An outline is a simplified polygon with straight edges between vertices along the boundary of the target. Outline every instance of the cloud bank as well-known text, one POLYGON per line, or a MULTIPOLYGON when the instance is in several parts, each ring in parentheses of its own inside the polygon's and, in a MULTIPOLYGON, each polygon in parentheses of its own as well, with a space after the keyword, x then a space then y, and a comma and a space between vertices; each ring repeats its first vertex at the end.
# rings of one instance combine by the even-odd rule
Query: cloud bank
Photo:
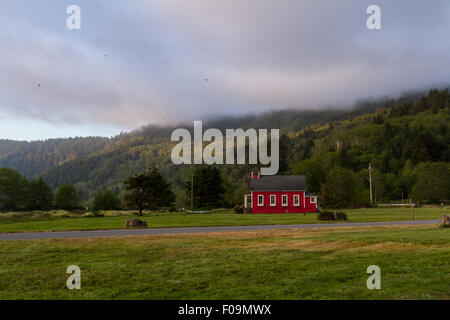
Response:
POLYGON ((72 0, 68 1, 41 0, 37 1, 16 0, 0 3, 0 110, 10 118, 77 126, 85 125, 131 129, 146 123, 167 123, 184 120, 203 119, 218 115, 230 115, 284 108, 310 109, 328 106, 348 106, 359 98, 398 94, 406 90, 449 84, 450 44, 447 40, 450 31, 450 6, 446 0, 424 1, 376 1, 381 8, 382 30, 368 30, 366 26, 366 9, 373 1, 350 0, 338 1, 310 0, 238 0, 216 1, 207 0, 103 1, 72 0), (73 3, 79 5, 82 13, 82 30, 66 29, 66 8, 73 3))

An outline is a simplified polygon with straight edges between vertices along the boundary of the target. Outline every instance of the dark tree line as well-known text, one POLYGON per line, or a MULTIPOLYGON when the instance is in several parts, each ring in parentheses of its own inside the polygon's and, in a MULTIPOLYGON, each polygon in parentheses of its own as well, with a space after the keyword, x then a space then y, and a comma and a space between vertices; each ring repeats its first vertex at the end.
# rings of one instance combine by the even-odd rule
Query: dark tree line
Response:
POLYGON ((16 170, 1 168, 0 171, 0 211, 7 211, 30 210, 49 210, 54 208, 72 210, 81 208, 81 197, 72 185, 61 185, 54 195, 52 190, 42 178, 29 181, 16 170))
POLYGON ((397 117, 411 115, 415 115, 424 111, 428 110, 432 110, 433 112, 437 112, 437 110, 446 108, 450 107, 450 97, 448 89, 441 90, 435 89, 431 89, 428 94, 420 98, 417 102, 405 101, 391 107, 390 112, 391 115, 397 117))
MULTIPOLYGON (((42 178, 29 181, 17 171, 12 169, 2 168, 0 171, 0 211, 7 211, 36 210, 49 210, 53 209, 76 210, 83 209, 82 202, 82 198, 80 193, 72 184, 63 184, 53 193, 52 189, 48 186, 42 178)), ((144 209, 154 209, 172 206, 175 200, 175 196, 171 189, 171 185, 165 181, 165 180, 155 167, 151 166, 150 168, 137 175, 131 177, 125 182, 127 191, 125 198, 125 208, 138 209, 141 216, 144 209)), ((92 210, 117 210, 123 208, 120 199, 116 194, 109 190, 106 190, 97 194, 93 202, 92 210)))
POLYGON ((223 185, 223 179, 221 173, 217 167, 213 166, 202 166, 196 168, 192 177, 193 178, 186 181, 185 188, 186 197, 191 200, 191 195, 192 193, 193 208, 198 209, 210 209, 222 206, 225 189, 223 185))

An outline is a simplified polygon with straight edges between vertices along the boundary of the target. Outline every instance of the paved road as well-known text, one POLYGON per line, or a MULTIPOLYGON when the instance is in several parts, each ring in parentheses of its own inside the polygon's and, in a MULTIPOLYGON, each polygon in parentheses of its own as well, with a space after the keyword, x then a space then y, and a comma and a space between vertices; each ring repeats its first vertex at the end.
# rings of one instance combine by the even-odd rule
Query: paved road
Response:
POLYGON ((435 224, 439 223, 439 220, 417 220, 415 221, 377 222, 345 223, 309 224, 273 225, 247 226, 202 227, 163 228, 143 229, 100 230, 94 231, 72 231, 50 232, 11 233, 0 233, 0 240, 24 240, 47 239, 66 239, 89 238, 112 237, 134 236, 153 235, 178 234, 208 233, 213 232, 245 231, 283 229, 302 229, 325 228, 348 227, 386 226, 407 225, 414 225, 435 224))

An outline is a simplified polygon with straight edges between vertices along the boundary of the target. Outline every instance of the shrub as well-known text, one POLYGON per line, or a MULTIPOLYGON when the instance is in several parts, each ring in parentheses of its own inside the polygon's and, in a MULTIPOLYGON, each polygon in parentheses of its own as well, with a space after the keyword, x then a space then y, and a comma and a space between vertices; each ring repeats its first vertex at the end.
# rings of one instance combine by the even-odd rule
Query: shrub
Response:
POLYGON ((91 212, 87 212, 82 215, 84 217, 96 217, 97 215, 91 212))
POLYGON ((121 215, 120 212, 113 212, 107 211, 109 212, 105 212, 104 215, 106 217, 116 217, 121 215))
POLYGON ((57 218, 66 218, 70 217, 69 213, 64 211, 55 211, 57 212, 52 213, 52 217, 57 218))
POLYGON ((96 194, 93 204, 93 210, 116 210, 120 209, 121 205, 121 201, 120 200, 116 194, 109 190, 96 194))
POLYGON ((8 218, 15 219, 26 218, 32 216, 33 213, 27 212, 9 212, 1 215, 2 218, 8 218))
POLYGON ((131 215, 131 213, 127 211, 109 211, 105 212, 100 212, 97 214, 101 214, 106 217, 111 217, 126 216, 131 215))
POLYGON ((327 220, 342 220, 347 221, 347 217, 346 213, 341 212, 337 212, 323 211, 318 214, 318 220, 326 221, 327 220))
POLYGON ((168 212, 177 212, 177 209, 176 208, 172 206, 172 208, 171 206, 168 210, 168 212))
POLYGON ((55 200, 54 198, 55 205, 58 209, 71 210, 81 209, 81 197, 79 192, 72 185, 66 184, 62 184, 58 189, 55 194, 55 200))
POLYGON ((235 205, 234 207, 234 211, 238 214, 242 214, 244 211, 243 205, 235 205))

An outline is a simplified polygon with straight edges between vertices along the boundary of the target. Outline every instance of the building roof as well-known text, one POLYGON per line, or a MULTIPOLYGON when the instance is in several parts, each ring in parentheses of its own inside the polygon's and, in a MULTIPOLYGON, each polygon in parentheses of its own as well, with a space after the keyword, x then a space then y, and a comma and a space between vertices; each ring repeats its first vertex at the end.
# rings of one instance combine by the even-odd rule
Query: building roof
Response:
POLYGON ((309 192, 306 192, 305 195, 308 196, 316 197, 318 196, 314 194, 309 192))
POLYGON ((262 176, 258 179, 252 179, 250 183, 250 190, 255 191, 291 191, 306 190, 305 176, 292 176, 294 175, 286 176, 278 175, 276 176, 262 176))

